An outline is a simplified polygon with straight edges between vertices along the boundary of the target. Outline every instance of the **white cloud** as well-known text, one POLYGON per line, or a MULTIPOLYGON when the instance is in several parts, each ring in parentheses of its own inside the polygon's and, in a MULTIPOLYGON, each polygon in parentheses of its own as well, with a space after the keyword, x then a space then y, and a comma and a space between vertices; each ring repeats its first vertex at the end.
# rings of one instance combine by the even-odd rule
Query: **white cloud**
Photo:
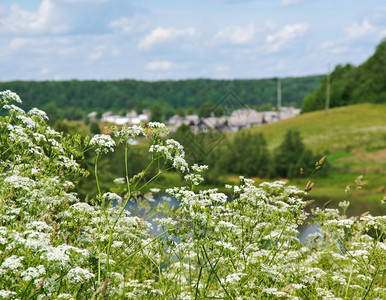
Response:
POLYGON ((240 26, 229 26, 220 31, 215 35, 214 40, 215 43, 228 43, 234 45, 243 45, 249 43, 255 39, 255 35, 257 31, 257 27, 253 24, 248 25, 244 27, 240 26))
POLYGON ((131 18, 125 17, 121 17, 110 22, 109 26, 114 32, 126 34, 130 34, 137 33, 141 32, 145 30, 149 27, 150 23, 148 20, 143 17, 139 16, 135 16, 131 18))
POLYGON ((167 61, 154 61, 147 63, 145 67, 147 69, 145 70, 154 71, 164 71, 169 70, 171 69, 173 65, 171 62, 167 61))
POLYGON ((327 41, 323 43, 318 47, 322 50, 322 51, 336 55, 339 55, 344 53, 349 50, 348 46, 343 44, 340 45, 331 41, 327 41))
POLYGON ((367 36, 371 36, 375 34, 377 30, 375 26, 374 26, 367 20, 363 20, 361 24, 355 23, 354 23, 344 29, 347 37, 349 40, 353 40, 360 39, 367 36))
POLYGON ((280 1, 281 5, 286 6, 291 6, 298 5, 311 1, 309 0, 282 0, 280 1))
POLYGON ((224 64, 217 64, 215 67, 215 71, 219 73, 221 73, 229 71, 229 66, 224 64))
POLYGON ((47 68, 42 68, 40 72, 42 75, 46 75, 50 73, 49 69, 47 68))
POLYGON ((9 48, 13 50, 17 50, 24 47, 28 42, 26 39, 22 38, 16 38, 12 39, 9 45, 9 48))
POLYGON ((287 25, 275 33, 267 36, 266 40, 267 40, 269 46, 268 49, 269 52, 276 52, 281 50, 288 42, 304 35, 307 31, 309 27, 309 24, 304 23, 302 24, 287 25))
POLYGON ((67 32, 71 27, 67 24, 58 22, 58 12, 55 6, 51 0, 42 0, 42 1, 37 10, 38 11, 28 11, 21 8, 16 4, 12 5, 9 11, 2 14, 7 16, 0 23, 0 33, 8 35, 15 35, 38 34, 46 33, 59 34, 67 32))
POLYGON ((152 31, 152 32, 139 42, 138 47, 141 50, 149 50, 154 46, 158 44, 169 42, 177 39, 184 38, 190 38, 198 35, 194 28, 181 29, 169 28, 158 27, 152 31))
POLYGON ((110 1, 108 0, 61 0, 62 2, 73 3, 78 3, 91 2, 95 3, 96 2, 102 3, 110 1))

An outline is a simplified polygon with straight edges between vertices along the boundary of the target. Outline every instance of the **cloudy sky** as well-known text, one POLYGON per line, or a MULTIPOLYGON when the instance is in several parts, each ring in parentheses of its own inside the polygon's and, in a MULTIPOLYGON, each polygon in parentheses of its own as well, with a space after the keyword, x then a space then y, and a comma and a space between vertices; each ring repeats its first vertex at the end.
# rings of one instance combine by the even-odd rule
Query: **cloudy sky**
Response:
POLYGON ((111 80, 128 78, 146 80, 201 78, 261 78, 311 75, 327 73, 328 65, 351 63, 358 65, 373 53, 377 44, 386 36, 386 0, 172 0, 0 0, 0 81, 18 80, 47 80, 88 79, 111 80))

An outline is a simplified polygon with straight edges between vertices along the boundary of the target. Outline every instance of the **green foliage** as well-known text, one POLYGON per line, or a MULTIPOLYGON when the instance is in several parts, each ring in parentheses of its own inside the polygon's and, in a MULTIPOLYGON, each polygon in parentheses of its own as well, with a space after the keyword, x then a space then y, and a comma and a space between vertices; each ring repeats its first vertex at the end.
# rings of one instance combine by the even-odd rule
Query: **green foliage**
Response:
MULTIPOLYGON (((309 177, 315 170, 315 163, 321 159, 322 155, 313 155, 311 151, 305 147, 298 131, 288 130, 283 141, 280 145, 274 152, 274 166, 276 175, 282 178, 289 178, 304 177, 304 174, 309 177)), ((319 175, 326 175, 328 167, 324 164, 323 168, 323 172, 319 171, 319 175)))
MULTIPOLYGON (((334 107, 343 106, 351 104, 368 102, 371 103, 386 103, 386 85, 384 79, 386 72, 386 38, 378 45, 374 54, 365 62, 357 67, 348 64, 344 66, 340 65, 336 66, 331 74, 330 97, 329 107, 334 107)), ((324 77, 322 83, 318 89, 308 94, 304 99, 302 111, 308 112, 325 108, 326 94, 326 77, 324 77)))
POLYGON ((231 141, 225 151, 225 163, 223 166, 224 170, 225 170, 232 174, 237 174, 252 177, 261 177, 268 178, 274 175, 271 158, 266 146, 267 146, 264 136, 261 134, 254 134, 241 132, 231 141))
POLYGON ((198 114, 200 118, 206 118, 214 116, 218 116, 219 112, 219 107, 216 107, 214 103, 211 101, 207 101, 202 104, 198 111, 198 114))
POLYGON ((90 132, 93 134, 100 134, 101 132, 99 126, 97 122, 91 122, 90 127, 90 132))
POLYGON ((163 109, 161 105, 160 104, 156 104, 152 106, 151 111, 151 121, 154 122, 162 122, 163 118, 163 109))

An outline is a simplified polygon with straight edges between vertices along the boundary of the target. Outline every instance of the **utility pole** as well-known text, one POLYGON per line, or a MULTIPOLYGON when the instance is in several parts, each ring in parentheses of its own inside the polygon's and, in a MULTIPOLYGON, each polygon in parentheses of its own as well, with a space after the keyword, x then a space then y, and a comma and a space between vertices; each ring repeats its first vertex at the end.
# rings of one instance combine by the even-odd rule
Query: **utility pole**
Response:
POLYGON ((278 78, 277 87, 277 106, 278 114, 278 118, 280 121, 280 117, 281 103, 281 83, 280 78, 278 78))
POLYGON ((326 115, 328 114, 330 93, 330 75, 331 77, 330 70, 330 63, 328 66, 328 71, 326 81, 326 94, 325 111, 326 115))

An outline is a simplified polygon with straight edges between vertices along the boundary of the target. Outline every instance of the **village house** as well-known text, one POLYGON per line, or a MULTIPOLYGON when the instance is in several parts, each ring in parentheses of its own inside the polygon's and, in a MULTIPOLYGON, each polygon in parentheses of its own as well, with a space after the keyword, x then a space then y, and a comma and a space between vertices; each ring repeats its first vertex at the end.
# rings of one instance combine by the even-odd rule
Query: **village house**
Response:
POLYGON ((130 111, 124 116, 120 116, 110 111, 108 112, 103 113, 100 121, 103 122, 108 123, 112 123, 116 125, 138 125, 141 123, 146 123, 150 118, 150 111, 145 111, 144 110, 142 114, 138 114, 134 111, 130 111))
POLYGON ((282 119, 290 118, 300 114, 301 110, 293 107, 281 107, 280 112, 274 111, 270 111, 258 112, 252 109, 241 109, 233 111, 230 116, 200 118, 196 115, 191 115, 184 117, 177 115, 172 116, 168 121, 168 125, 171 131, 174 132, 183 124, 188 125, 195 132, 206 129, 213 129, 231 132, 256 126, 267 123, 272 123, 282 119))

